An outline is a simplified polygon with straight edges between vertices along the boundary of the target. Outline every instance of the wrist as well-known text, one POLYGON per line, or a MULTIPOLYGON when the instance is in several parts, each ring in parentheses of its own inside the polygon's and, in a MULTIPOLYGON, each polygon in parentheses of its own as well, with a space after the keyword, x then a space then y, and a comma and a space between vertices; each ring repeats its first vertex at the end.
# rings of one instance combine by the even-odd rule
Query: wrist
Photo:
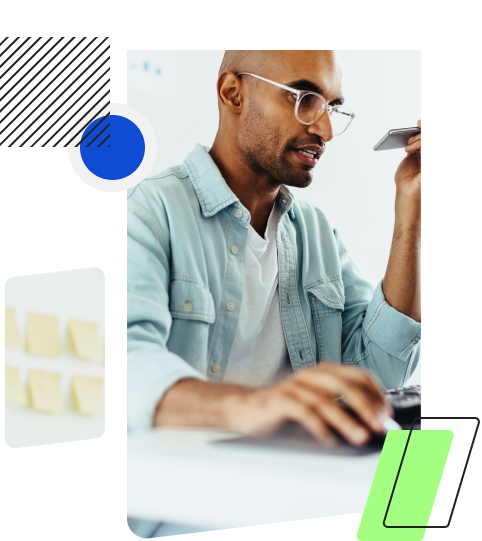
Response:
POLYGON ((421 218, 420 205, 414 204, 410 204, 403 200, 397 198, 395 206, 394 238, 404 238, 412 240, 421 239, 421 218))
POLYGON ((398 191, 395 200, 395 224, 401 227, 405 227, 409 229, 420 226, 421 221, 420 208, 420 201, 415 197, 410 197, 398 191))
POLYGON ((249 427, 252 422, 252 408, 253 398, 261 391, 258 389, 253 389, 245 387, 247 388, 239 388, 224 397, 223 404, 223 409, 225 416, 226 428, 229 430, 248 432, 249 427))

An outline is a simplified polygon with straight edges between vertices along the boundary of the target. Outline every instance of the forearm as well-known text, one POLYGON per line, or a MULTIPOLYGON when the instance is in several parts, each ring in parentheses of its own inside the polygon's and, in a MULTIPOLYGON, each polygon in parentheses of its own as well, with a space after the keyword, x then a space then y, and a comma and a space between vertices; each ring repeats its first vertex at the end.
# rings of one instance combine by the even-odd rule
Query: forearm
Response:
POLYGON ((188 378, 178 382, 167 391, 157 406, 154 421, 154 426, 161 426, 208 427, 213 428, 236 429, 232 411, 236 410, 241 398, 250 392, 249 388, 231 384, 223 384, 202 381, 194 378, 188 378))
POLYGON ((409 208, 397 198, 396 205, 395 224, 390 255, 383 284, 383 292, 387 301, 392 307, 416 321, 421 322, 421 297, 420 274, 421 242, 421 223, 419 206, 412 204, 409 208))

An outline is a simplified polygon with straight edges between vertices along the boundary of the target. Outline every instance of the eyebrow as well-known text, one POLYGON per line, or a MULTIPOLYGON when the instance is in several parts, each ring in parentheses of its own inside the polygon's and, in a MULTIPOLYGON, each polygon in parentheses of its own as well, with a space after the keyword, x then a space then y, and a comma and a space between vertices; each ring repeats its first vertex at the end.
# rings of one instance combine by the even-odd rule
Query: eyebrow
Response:
MULTIPOLYGON (((285 84, 298 90, 305 90, 315 92, 319 94, 323 95, 323 90, 316 84, 311 81, 304 79, 301 79, 285 84)), ((344 103, 344 98, 340 97, 330 102, 330 105, 340 105, 344 103)))

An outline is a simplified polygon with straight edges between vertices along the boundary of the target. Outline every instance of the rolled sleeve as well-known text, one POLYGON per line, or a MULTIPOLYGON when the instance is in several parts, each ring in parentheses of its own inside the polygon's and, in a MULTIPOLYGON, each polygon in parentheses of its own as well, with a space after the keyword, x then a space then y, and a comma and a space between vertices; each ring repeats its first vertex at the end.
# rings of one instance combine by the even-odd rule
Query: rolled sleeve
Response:
POLYGON ((421 350, 420 329, 420 324, 391 306, 386 300, 382 290, 382 279, 376 287, 372 298, 367 307, 361 330, 366 356, 359 364, 360 367, 368 369, 375 373, 386 388, 400 387, 406 383, 415 370, 420 359, 421 350))
POLYGON ((381 281, 376 288, 372 299, 367 308, 366 314, 363 325, 363 329, 368 339, 376 344, 382 349, 391 355, 403 361, 408 361, 421 340, 421 323, 417 322, 393 308, 387 301, 383 293, 381 281))
POLYGON ((355 364, 374 373, 385 387, 389 388, 404 385, 415 369, 420 359, 421 324, 399 312, 388 303, 383 293, 381 281, 375 289, 362 277, 357 267, 348 255, 341 239, 335 230, 338 242, 343 281, 345 290, 345 305, 343 313, 342 356, 341 362, 355 364))

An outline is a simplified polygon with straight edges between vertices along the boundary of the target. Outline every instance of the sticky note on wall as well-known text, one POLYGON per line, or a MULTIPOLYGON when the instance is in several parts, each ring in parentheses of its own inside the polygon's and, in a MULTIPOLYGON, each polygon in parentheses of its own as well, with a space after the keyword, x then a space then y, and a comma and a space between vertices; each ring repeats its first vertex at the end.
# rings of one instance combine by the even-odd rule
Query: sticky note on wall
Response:
POLYGON ((61 379, 61 374, 52 373, 31 369, 28 375, 28 389, 32 406, 33 409, 47 413, 63 413, 65 409, 60 385, 61 379))
POLYGON ((75 354, 82 359, 104 361, 104 348, 99 336, 98 324, 71 319, 68 324, 68 332, 75 354))
POLYGON ((26 348, 29 353, 36 355, 53 357, 60 355, 60 340, 58 330, 58 318, 55 316, 32 313, 28 313, 26 327, 26 348))
POLYGON ((72 378, 72 390, 76 409, 82 414, 100 416, 104 414, 104 401, 102 387, 102 379, 79 375, 74 375, 72 378))
POLYGON ((15 312, 14 308, 9 308, 5 307, 5 346, 13 345, 22 346, 23 342, 18 328, 15 319, 15 312))
POLYGON ((28 405, 28 398, 20 382, 19 377, 18 369, 14 367, 10 366, 5 366, 5 402, 20 405, 28 405))

